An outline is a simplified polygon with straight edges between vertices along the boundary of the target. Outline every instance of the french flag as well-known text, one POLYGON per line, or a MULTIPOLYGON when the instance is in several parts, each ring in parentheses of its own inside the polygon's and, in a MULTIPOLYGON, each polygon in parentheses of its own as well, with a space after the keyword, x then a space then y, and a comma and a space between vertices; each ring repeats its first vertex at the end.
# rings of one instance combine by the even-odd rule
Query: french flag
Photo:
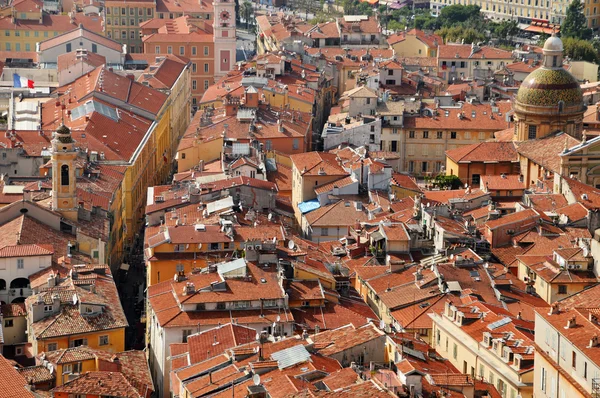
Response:
POLYGON ((33 89, 34 87, 34 81, 18 75, 18 74, 14 73, 13 76, 13 82, 14 88, 28 88, 33 89))

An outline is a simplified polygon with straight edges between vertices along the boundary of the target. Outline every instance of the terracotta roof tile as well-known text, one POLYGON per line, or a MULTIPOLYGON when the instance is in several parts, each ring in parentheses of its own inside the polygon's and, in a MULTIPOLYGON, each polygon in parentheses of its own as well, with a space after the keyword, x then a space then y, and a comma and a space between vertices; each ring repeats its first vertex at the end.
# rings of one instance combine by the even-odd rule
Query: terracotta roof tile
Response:
POLYGON ((560 172, 560 155, 566 143, 569 148, 581 143, 578 140, 566 134, 559 133, 554 135, 543 138, 515 143, 519 154, 531 160, 549 170, 555 172, 560 172))
MULTIPOLYGON (((78 334, 104 330, 123 328, 129 326, 122 309, 116 287, 111 276, 106 276, 93 273, 94 278, 88 281, 77 279, 68 278, 62 281, 55 287, 28 297, 25 304, 30 309, 32 305, 38 305, 38 301, 53 303, 52 295, 58 294, 61 302, 59 311, 51 314, 31 324, 32 338, 45 339, 73 334, 78 334), (78 305, 73 305, 73 296, 78 297, 78 301, 101 307, 101 312, 90 314, 82 314, 78 305), (82 283, 93 287, 94 292, 89 291, 82 287, 82 283)), ((80 271, 76 272, 77 278, 85 277, 80 271)))
POLYGON ((323 347, 317 350, 320 355, 327 356, 333 355, 337 353, 342 352, 358 345, 361 345, 373 340, 382 338, 385 334, 373 325, 369 324, 356 328, 350 324, 340 328, 318 333, 309 338, 314 342, 315 346, 319 345, 323 347))
POLYGON ((54 376, 48 369, 48 368, 42 365, 34 366, 16 369, 25 379, 30 384, 46 383, 54 380, 54 376))
POLYGON ((93 31, 88 30, 82 24, 81 26, 49 39, 40 42, 40 49, 44 51, 56 46, 62 45, 70 41, 77 39, 86 39, 118 52, 123 52, 123 46, 118 42, 93 31))
POLYGON ((453 160, 457 162, 487 162, 491 161, 504 162, 516 162, 518 157, 514 146, 512 142, 482 142, 474 144, 460 147, 446 151, 446 155, 453 160))
POLYGON ((24 376, 17 371, 4 356, 0 355, 0 373, 3 377, 0 377, 0 390, 2 393, 3 398, 21 398, 25 397, 30 398, 34 398, 34 394, 27 388, 28 384, 24 376))
POLYGON ((206 358, 208 352, 214 355, 239 345, 245 344, 256 340, 256 330, 246 326, 229 323, 224 325, 195 334, 188 337, 188 341, 190 362, 193 364, 200 362, 206 358))

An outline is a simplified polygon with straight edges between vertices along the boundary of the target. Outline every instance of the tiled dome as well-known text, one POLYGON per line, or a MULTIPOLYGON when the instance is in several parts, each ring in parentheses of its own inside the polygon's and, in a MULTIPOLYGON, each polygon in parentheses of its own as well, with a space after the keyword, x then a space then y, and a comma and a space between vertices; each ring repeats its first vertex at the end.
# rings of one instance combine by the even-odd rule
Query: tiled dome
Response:
POLYGON ((517 101, 523 105, 557 107, 560 100, 567 106, 583 104, 583 94, 579 82, 567 71, 563 69, 549 69, 542 67, 530 73, 520 87, 517 94, 517 101))

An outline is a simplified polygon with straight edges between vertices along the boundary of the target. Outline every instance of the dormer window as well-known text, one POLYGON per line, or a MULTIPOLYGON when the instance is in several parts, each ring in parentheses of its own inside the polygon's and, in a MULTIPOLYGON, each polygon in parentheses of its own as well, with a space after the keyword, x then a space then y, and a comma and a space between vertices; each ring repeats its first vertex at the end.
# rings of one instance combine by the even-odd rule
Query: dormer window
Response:
POLYGON ((85 307, 85 312, 86 314, 90 314, 94 312, 92 307, 85 307))
POLYGON ((53 305, 48 305, 44 306, 44 312, 47 313, 53 312, 53 305))

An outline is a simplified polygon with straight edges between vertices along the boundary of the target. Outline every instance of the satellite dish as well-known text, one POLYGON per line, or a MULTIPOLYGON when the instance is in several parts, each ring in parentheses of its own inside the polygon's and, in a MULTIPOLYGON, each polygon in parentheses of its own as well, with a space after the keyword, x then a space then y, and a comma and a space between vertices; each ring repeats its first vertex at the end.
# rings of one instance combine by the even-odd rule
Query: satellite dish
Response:
POLYGON ((268 221, 271 221, 273 216, 272 213, 269 213, 268 216, 268 221))
POLYGON ((292 250, 295 248, 295 244, 293 240, 290 240, 288 243, 288 247, 291 251, 292 250))
POLYGON ((280 322, 281 318, 279 314, 276 319, 276 322, 280 322))
POLYGON ((468 183, 465 183, 465 187, 464 185, 465 189, 468 188, 468 183))
POLYGON ((379 327, 380 329, 384 329, 385 327, 385 322, 382 320, 380 320, 379 327))
POLYGON ((178 280, 178 275, 176 274, 175 273, 173 279, 176 283, 178 280))
POLYGON ((52 373, 53 373, 54 367, 50 362, 47 367, 49 372, 52 373))
POLYGON ((256 386, 260 385, 261 381, 260 376, 258 374, 254 374, 254 375, 252 379, 255 386, 256 386))
POLYGON ((258 333, 256 333, 255 338, 257 340, 259 340, 260 336, 258 333))
POLYGON ((277 325, 276 325, 275 321, 272 326, 273 328, 274 329, 275 329, 277 325))
POLYGON ((198 243, 198 249, 201 249, 202 247, 202 243, 198 243))

